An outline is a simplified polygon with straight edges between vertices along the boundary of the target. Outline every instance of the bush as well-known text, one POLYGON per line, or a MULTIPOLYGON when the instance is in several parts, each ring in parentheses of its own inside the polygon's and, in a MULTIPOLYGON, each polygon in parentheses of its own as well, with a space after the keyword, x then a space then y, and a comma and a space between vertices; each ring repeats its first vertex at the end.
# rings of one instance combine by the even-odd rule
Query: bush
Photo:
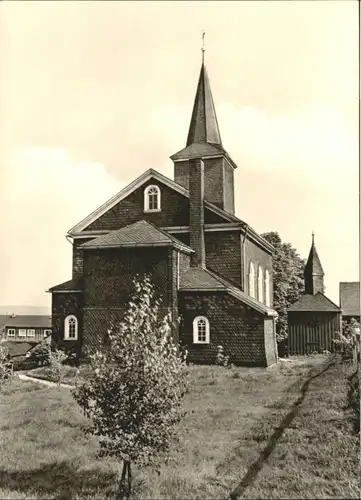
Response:
POLYGON ((50 346, 47 342, 43 341, 38 344, 30 351, 29 352, 27 358, 28 359, 32 361, 36 361, 38 366, 41 366, 49 364, 50 360, 50 346))
POLYGON ((16 358, 12 361, 13 365, 13 370, 16 371, 30 370, 37 367, 38 366, 38 362, 36 360, 23 357, 18 357, 20 358, 16 358))
POLYGON ((229 356, 224 355, 223 346, 219 345, 218 347, 217 345, 217 349, 216 362, 215 360, 216 365, 223 366, 228 366, 229 360, 229 356))
POLYGON ((360 385, 359 376, 358 372, 356 372, 350 376, 348 380, 348 399, 350 407, 352 408, 355 414, 355 431, 360 433, 360 385))

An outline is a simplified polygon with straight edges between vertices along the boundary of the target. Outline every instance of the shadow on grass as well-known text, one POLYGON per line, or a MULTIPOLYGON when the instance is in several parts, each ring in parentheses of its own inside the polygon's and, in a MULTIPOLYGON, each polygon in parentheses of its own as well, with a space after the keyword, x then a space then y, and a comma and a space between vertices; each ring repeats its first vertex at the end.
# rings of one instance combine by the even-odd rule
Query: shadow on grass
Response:
POLYGON ((70 500, 76 496, 82 496, 86 497, 101 494, 102 498, 110 496, 113 491, 118 479, 116 474, 95 469, 89 470, 77 470, 73 463, 65 462, 54 462, 56 463, 46 464, 40 468, 35 469, 12 471, 4 469, 0 469, 0 487, 9 490, 20 491, 26 494, 36 494, 41 496, 41 498, 49 498, 66 499, 70 500))
POLYGON ((246 489, 253 484, 258 474, 262 469, 264 463, 269 457, 275 448, 279 439, 280 439, 284 432, 290 425, 298 413, 300 406, 305 398, 310 384, 313 380, 326 372, 329 368, 335 364, 334 358, 332 358, 330 362, 329 362, 314 374, 311 375, 302 385, 300 389, 301 394, 297 400, 292 406, 289 411, 283 419, 280 425, 275 429, 266 446, 259 456, 256 461, 252 463, 247 472, 237 487, 231 492, 230 497, 231 500, 237 500, 242 497, 246 489))

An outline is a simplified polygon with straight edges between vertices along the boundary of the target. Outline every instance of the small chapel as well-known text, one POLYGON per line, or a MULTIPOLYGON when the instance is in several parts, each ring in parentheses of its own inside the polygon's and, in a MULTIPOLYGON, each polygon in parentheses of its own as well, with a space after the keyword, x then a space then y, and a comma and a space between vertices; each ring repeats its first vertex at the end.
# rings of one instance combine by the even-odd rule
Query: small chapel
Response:
POLYGON ((74 354, 80 360, 105 344, 111 323, 123 319, 132 291, 132 282, 135 275, 150 274, 156 295, 162 302, 162 315, 170 310, 174 321, 174 337, 188 350, 188 361, 195 363, 214 363, 219 345, 233 364, 249 366, 268 366, 277 362, 277 349, 275 323, 277 314, 273 307, 273 278, 272 259, 273 247, 245 222, 235 215, 235 197, 234 182, 237 166, 223 146, 207 71, 203 58, 185 147, 171 156, 175 178, 171 179, 150 168, 68 231, 67 238, 72 241, 73 253, 70 279, 49 289, 52 296, 52 317, 53 341, 56 346, 74 354))
POLYGON ((338 338, 338 332, 341 332, 342 315, 340 307, 331 301, 324 293, 324 271, 315 245, 314 234, 312 234, 312 243, 307 262, 304 270, 305 292, 288 310, 288 355, 304 355, 316 353, 322 353, 326 351, 332 352, 336 349, 333 340, 338 338))

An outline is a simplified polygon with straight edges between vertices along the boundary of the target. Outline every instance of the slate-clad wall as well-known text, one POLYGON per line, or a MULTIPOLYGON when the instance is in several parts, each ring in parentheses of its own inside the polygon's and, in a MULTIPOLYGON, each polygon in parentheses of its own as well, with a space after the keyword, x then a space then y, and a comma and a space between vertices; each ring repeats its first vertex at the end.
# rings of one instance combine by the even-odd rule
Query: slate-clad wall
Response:
POLYGON ((52 343, 60 348, 64 348, 75 351, 79 356, 82 344, 83 318, 83 293, 58 293, 52 293, 52 343), (78 340, 64 340, 64 324, 65 318, 69 315, 74 315, 78 321, 78 340))
MULTIPOLYGON (((234 181, 233 168, 223 156, 218 158, 203 158, 205 173, 205 200, 234 215, 234 181)), ((191 163, 192 159, 174 163, 174 177, 176 182, 187 189, 189 189, 191 163)))
POLYGON ((167 247, 144 248, 88 250, 84 252, 84 345, 92 346, 101 345, 104 341, 111 321, 106 319, 113 317, 119 320, 123 317, 133 290, 133 277, 137 275, 142 276, 146 273, 150 275, 155 291, 155 298, 162 299, 162 314, 166 312, 169 308, 174 309, 176 302, 173 282, 174 276, 174 268, 171 250, 167 247))
POLYGON ((240 287, 241 283, 241 254, 240 231, 215 231, 209 232, 205 232, 206 260, 207 268, 214 272, 236 286, 240 287))
POLYGON ((237 365, 254 366, 266 366, 272 363, 272 354, 266 354, 264 320, 264 316, 250 308, 241 302, 225 292, 179 292, 178 304, 182 319, 180 325, 180 340, 189 352, 188 357, 188 362, 211 364, 215 362, 218 344, 223 346, 225 355, 230 355, 230 362, 237 365), (193 319, 198 316, 206 316, 210 323, 210 344, 193 344, 193 319))

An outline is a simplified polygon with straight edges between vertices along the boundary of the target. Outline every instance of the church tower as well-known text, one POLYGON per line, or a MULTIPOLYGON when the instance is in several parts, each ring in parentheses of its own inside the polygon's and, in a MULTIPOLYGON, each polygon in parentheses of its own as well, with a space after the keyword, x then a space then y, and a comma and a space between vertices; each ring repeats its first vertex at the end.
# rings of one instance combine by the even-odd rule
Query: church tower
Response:
POLYGON ((202 63, 193 108, 187 139, 186 146, 171 157, 174 163, 174 181, 189 190, 190 168, 191 160, 200 159, 204 162, 204 199, 234 215, 234 171, 237 166, 230 157, 223 147, 218 124, 214 103, 207 71, 202 56, 202 63))
POLYGON ((322 267, 321 262, 316 249, 314 241, 314 233, 312 233, 312 243, 308 259, 306 264, 304 273, 305 283, 305 293, 314 295, 319 292, 324 293, 324 272, 322 267))

